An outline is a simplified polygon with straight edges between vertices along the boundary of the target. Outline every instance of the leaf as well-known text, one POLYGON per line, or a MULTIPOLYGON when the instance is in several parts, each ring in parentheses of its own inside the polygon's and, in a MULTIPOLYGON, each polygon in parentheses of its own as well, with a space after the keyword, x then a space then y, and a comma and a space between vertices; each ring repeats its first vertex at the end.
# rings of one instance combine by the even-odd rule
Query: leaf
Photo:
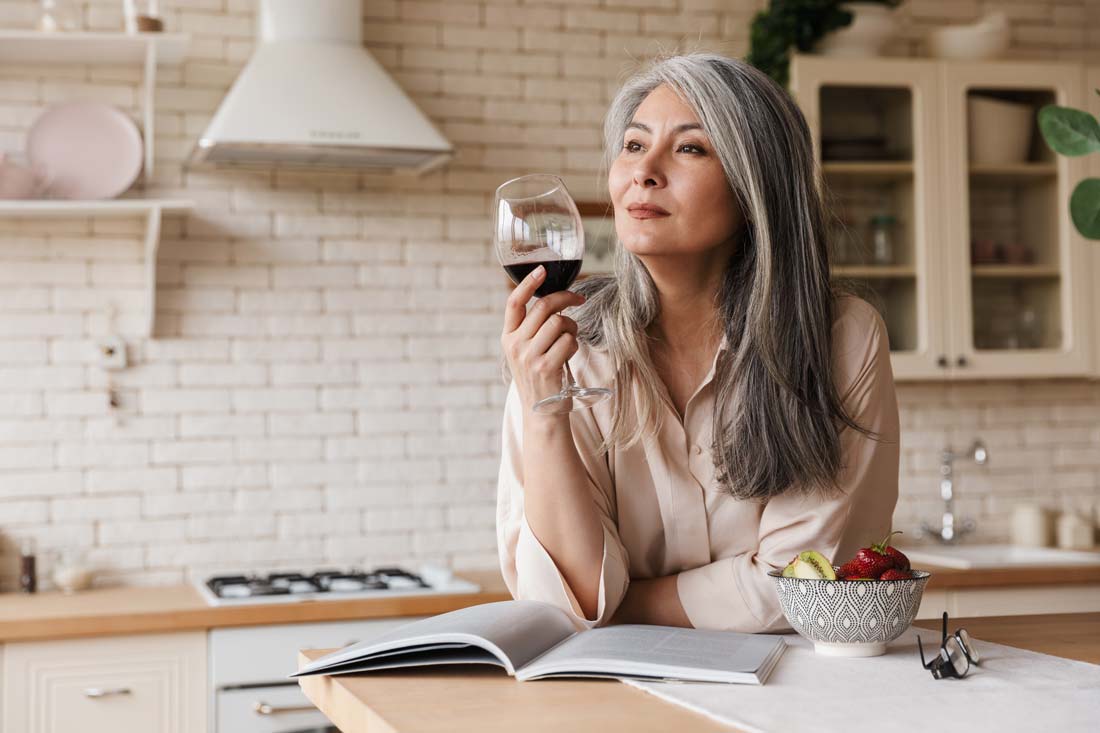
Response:
POLYGON ((1089 178, 1080 182, 1075 189, 1070 198, 1070 209, 1071 217, 1078 231, 1086 238, 1100 241, 1100 178, 1089 178))
POLYGON ((1100 124, 1092 115, 1077 109, 1052 105, 1046 105, 1040 109, 1038 116, 1039 128, 1049 147, 1056 152, 1068 156, 1078 156, 1093 152, 1100 151, 1100 124))

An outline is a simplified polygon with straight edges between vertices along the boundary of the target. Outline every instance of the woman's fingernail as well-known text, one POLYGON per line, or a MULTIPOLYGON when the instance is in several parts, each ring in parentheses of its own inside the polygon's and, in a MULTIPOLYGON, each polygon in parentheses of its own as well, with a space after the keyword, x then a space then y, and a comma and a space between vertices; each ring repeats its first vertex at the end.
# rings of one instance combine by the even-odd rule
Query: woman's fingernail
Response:
POLYGON ((540 279, 544 276, 546 271, 544 266, 540 265, 533 270, 532 275, 535 279, 540 279))

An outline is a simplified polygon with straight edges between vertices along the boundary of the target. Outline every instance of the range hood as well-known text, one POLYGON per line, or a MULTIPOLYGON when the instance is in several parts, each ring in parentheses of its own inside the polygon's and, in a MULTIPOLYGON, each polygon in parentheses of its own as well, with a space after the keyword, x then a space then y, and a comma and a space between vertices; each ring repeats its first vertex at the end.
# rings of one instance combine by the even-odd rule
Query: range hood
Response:
POLYGON ((361 0, 260 0, 257 49, 227 94, 192 153, 191 162, 253 166, 334 167, 422 173, 448 161, 454 149, 362 45, 361 0))

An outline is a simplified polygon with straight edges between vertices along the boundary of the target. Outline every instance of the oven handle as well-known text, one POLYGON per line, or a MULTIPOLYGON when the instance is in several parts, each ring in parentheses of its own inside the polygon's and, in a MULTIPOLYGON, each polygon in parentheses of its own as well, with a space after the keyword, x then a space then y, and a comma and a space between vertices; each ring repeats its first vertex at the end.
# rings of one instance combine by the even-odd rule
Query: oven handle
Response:
POLYGON ((317 711, 316 707, 312 705, 292 706, 275 706, 257 699, 253 706, 254 712, 260 715, 268 716, 289 713, 296 713, 310 711, 317 711))

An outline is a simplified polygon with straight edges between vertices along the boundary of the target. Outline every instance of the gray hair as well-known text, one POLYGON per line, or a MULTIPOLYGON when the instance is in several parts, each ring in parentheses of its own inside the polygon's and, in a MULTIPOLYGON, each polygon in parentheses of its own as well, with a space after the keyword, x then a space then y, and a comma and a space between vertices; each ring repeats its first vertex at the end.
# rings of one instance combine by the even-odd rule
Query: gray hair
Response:
MULTIPOLYGON (((738 498, 764 500, 791 489, 807 493, 834 490, 841 463, 839 434, 845 425, 870 435, 846 414, 833 381, 831 354, 835 291, 830 282, 826 235, 827 215, 806 120, 788 93, 765 74, 743 62, 714 54, 694 53, 658 59, 626 82, 612 103, 604 123, 605 173, 622 149, 625 130, 642 101, 656 88, 666 84, 694 110, 720 161, 745 220, 715 299, 728 347, 717 363, 713 453, 721 488, 738 498)), ((610 351, 615 368, 616 401, 612 426, 602 448, 627 447, 661 428, 660 377, 649 355, 647 328, 659 314, 658 292, 643 263, 616 241, 615 274, 582 281, 574 288, 589 298, 575 313, 581 339, 590 347, 610 351), (626 399, 638 385, 637 400, 626 399)))

